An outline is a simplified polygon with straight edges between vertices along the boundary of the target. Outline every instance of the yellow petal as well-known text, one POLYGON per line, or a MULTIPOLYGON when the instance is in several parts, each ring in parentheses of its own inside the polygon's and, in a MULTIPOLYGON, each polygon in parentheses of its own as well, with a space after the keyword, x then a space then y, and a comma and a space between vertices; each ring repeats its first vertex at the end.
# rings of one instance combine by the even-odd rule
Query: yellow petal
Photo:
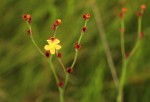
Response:
POLYGON ((52 40, 47 40, 48 44, 51 45, 53 43, 52 40))
POLYGON ((46 50, 50 50, 50 46, 49 45, 45 45, 44 48, 46 50))
POLYGON ((50 49, 50 53, 53 54, 55 54, 55 49, 50 49))
POLYGON ((56 39, 52 42, 56 45, 60 42, 60 40, 56 39))
POLYGON ((58 50, 62 48, 61 47, 60 45, 56 45, 56 47, 54 47, 58 50))

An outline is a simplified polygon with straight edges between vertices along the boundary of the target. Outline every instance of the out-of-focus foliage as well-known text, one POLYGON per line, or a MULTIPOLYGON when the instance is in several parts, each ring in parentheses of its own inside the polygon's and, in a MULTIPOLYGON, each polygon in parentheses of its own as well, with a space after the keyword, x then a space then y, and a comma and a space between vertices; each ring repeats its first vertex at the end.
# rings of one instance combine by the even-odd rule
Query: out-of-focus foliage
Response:
MULTIPOLYGON (((71 65, 74 54, 74 44, 77 40, 84 22, 82 15, 87 12, 91 13, 92 17, 88 24, 88 30, 82 41, 82 48, 80 51, 78 59, 68 85, 65 95, 65 102, 114 102, 117 95, 117 92, 113 83, 111 75, 101 41, 99 35, 93 13, 91 9, 89 1, 75 0, 45 0, 41 1, 33 0, 0 0, 0 102, 58 102, 59 96, 58 90, 54 79, 48 64, 45 59, 41 56, 31 42, 29 37, 26 33, 27 27, 21 18, 22 14, 27 13, 31 14, 33 19, 32 23, 33 35, 40 48, 44 51, 43 47, 46 43, 46 41, 53 33, 50 29, 50 25, 58 18, 62 19, 62 23, 58 30, 57 35, 61 42, 62 47, 61 51, 63 54, 63 61, 66 67, 71 65)), ((120 76, 121 64, 120 41, 119 29, 120 25, 118 14, 120 10, 124 5, 128 10, 126 14, 126 33, 125 37, 126 51, 130 52, 136 41, 137 31, 137 18, 136 14, 139 9, 141 4, 146 4, 147 8, 143 17, 142 27, 145 35, 141 44, 128 66, 127 80, 124 92, 125 102, 149 102, 150 87, 150 49, 149 45, 150 37, 150 5, 149 0, 97 0, 97 4, 102 17, 107 39, 113 56, 118 76, 120 76)), ((56 58, 53 60, 59 76, 62 77, 62 69, 56 58)))

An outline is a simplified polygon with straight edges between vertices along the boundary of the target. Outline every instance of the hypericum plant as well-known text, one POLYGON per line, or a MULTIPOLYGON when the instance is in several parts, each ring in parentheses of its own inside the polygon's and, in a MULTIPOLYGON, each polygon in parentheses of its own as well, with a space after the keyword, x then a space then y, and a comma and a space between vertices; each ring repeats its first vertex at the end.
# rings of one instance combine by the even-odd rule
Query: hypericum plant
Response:
POLYGON ((50 65, 52 72, 56 81, 56 85, 57 84, 60 95, 60 102, 64 102, 64 92, 68 82, 70 74, 73 70, 74 66, 76 62, 79 50, 81 47, 81 41, 83 36, 87 29, 87 23, 91 16, 90 14, 84 14, 83 17, 84 21, 85 19, 84 27, 83 25, 82 30, 80 36, 78 40, 75 44, 74 46, 75 50, 75 54, 74 59, 70 67, 66 68, 63 63, 61 59, 62 58, 62 54, 59 52, 57 51, 61 49, 61 45, 59 45, 60 41, 57 37, 56 34, 56 32, 60 24, 62 23, 60 19, 57 19, 54 23, 51 28, 54 32, 54 33, 50 38, 46 40, 48 44, 47 43, 44 47, 45 52, 42 51, 36 43, 33 37, 33 31, 32 33, 31 23, 32 19, 30 14, 24 14, 22 17, 23 20, 27 23, 28 27, 27 33, 28 32, 33 43, 37 49, 41 54, 42 55, 45 57, 50 65), (56 71, 52 62, 52 58, 54 57, 57 57, 59 62, 60 63, 62 67, 64 72, 65 78, 63 81, 59 79, 58 75, 57 75, 56 71))
POLYGON ((126 8, 122 8, 122 9, 119 15, 120 16, 121 24, 121 30, 120 28, 121 36, 121 45, 122 61, 122 68, 121 77, 119 83, 118 93, 117 102, 123 102, 123 91, 126 79, 127 67, 128 64, 130 59, 136 51, 139 46, 141 42, 142 37, 143 39, 142 24, 142 17, 144 12, 146 8, 146 6, 145 5, 141 5, 141 9, 140 10, 137 14, 138 18, 138 29, 137 40, 135 45, 129 54, 126 53, 125 48, 124 36, 125 28, 124 17, 127 10, 126 8))

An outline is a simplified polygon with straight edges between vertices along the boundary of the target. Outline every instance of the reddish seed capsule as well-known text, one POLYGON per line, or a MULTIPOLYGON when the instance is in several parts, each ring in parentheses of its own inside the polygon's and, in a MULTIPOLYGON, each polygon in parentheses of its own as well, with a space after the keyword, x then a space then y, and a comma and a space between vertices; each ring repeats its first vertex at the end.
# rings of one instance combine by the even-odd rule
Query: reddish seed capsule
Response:
POLYGON ((50 40, 53 41, 56 39, 53 37, 51 37, 50 40))
POLYGON ((122 8, 121 11, 123 13, 124 13, 128 10, 126 8, 122 8))
POLYGON ((67 67, 67 72, 70 73, 74 72, 73 71, 73 70, 70 66, 68 69, 67 67))
POLYGON ((31 32, 28 28, 27 33, 30 34, 31 34, 31 32))
POLYGON ((53 26, 52 24, 51 29, 55 31, 56 30, 56 26, 54 24, 53 26))
POLYGON ((145 10, 146 9, 146 5, 144 4, 142 5, 141 6, 141 10, 145 10))
POLYGON ((74 47, 75 47, 75 49, 79 50, 81 47, 81 45, 77 43, 76 43, 74 47))
POLYGON ((142 15, 141 11, 140 13, 139 11, 137 14, 138 17, 141 17, 142 15))
POLYGON ((121 12, 120 14, 119 12, 119 17, 122 18, 123 18, 124 14, 121 12))
POLYGON ((31 15, 27 14, 26 13, 26 18, 29 19, 31 19, 31 15))
POLYGON ((84 13, 83 18, 86 20, 90 19, 91 15, 89 14, 85 14, 84 13))
POLYGON ((143 38, 144 36, 144 32, 141 32, 140 34, 140 38, 143 38))
POLYGON ((125 53, 125 58, 127 59, 129 57, 129 53, 127 53, 129 52, 125 53))
POLYGON ((45 56, 48 58, 50 55, 50 51, 45 51, 45 56))
POLYGON ((59 52, 57 55, 58 58, 62 58, 62 54, 59 52))
POLYGON ((32 22, 32 18, 29 18, 28 21, 28 23, 31 23, 32 22))
POLYGON ((54 22, 54 26, 59 26, 61 24, 61 20, 59 19, 58 19, 54 22))
POLYGON ((22 20, 27 20, 27 15, 25 14, 22 15, 22 20))
POLYGON ((86 32, 87 28, 85 25, 82 29, 83 32, 86 32))
POLYGON ((59 87, 63 87, 64 85, 65 84, 61 81, 59 81, 58 84, 59 87))

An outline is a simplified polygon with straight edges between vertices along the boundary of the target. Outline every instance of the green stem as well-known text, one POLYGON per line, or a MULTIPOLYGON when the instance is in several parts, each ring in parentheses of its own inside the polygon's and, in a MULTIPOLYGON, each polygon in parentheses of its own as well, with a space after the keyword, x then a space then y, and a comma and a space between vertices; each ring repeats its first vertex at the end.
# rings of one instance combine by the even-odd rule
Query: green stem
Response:
POLYGON ((130 59, 134 54, 137 50, 140 44, 141 40, 140 41, 141 37, 140 39, 140 34, 142 30, 141 31, 142 27, 142 16, 138 18, 138 32, 137 39, 136 43, 131 52, 128 59, 130 59))
POLYGON ((66 69, 63 63, 62 62, 61 58, 58 58, 59 62, 61 65, 65 75, 66 77, 67 71, 66 73, 66 69))
POLYGON ((33 37, 32 28, 31 29, 31 24, 30 24, 27 22, 26 22, 30 31, 30 35, 31 41, 32 41, 34 45, 37 49, 41 55, 46 56, 44 54, 39 47, 35 41, 33 37))
POLYGON ((94 15, 98 30, 100 38, 102 42, 102 44, 104 48, 104 50, 107 60, 110 70, 110 71, 112 75, 113 80, 115 84, 116 88, 118 88, 119 84, 118 76, 117 75, 115 66, 113 60, 109 45, 107 40, 106 35, 107 35, 104 28, 101 15, 98 7, 96 4, 96 0, 90 0, 90 4, 92 8, 93 13, 94 15))
POLYGON ((118 93, 117 102, 123 102, 123 90, 126 78, 127 66, 127 62, 129 61, 125 60, 124 59, 123 63, 121 75, 120 83, 119 84, 118 93))
POLYGON ((56 37, 56 33, 58 28, 57 26, 56 28, 53 35, 54 39, 56 37))
POLYGON ((60 98, 60 102, 64 102, 64 90, 61 88, 59 88, 60 98))
MULTIPOLYGON (((51 57, 48 59, 47 59, 49 63, 53 74, 57 84, 59 83, 59 80, 57 75, 53 64, 52 63, 52 54, 51 57)), ((31 26, 28 22, 26 22, 30 31, 31 36, 30 37, 33 43, 39 52, 45 57, 45 55, 44 54, 36 43, 33 37, 31 26)), ((60 95, 60 102, 64 102, 64 90, 58 86, 58 88, 60 95)), ((65 68, 62 63, 60 59, 59 60, 60 62, 63 67, 64 71, 65 69, 65 68)), ((55 37, 56 35, 57 27, 56 29, 53 36, 55 37)), ((65 70, 65 72, 66 72, 66 71, 65 70)))
POLYGON ((35 41, 32 35, 32 33, 30 37, 31 39, 31 40, 37 49, 40 53, 41 55, 46 56, 44 54, 38 46, 35 41))
MULTIPOLYGON (((66 69, 61 59, 62 58, 60 58, 57 56, 58 60, 61 65, 65 75, 66 77, 67 71, 66 73, 66 69)), ((56 51, 56 53, 58 56, 58 51, 56 51)))
MULTIPOLYGON (((77 59, 78 55, 78 50, 76 48, 75 53, 75 54, 73 62, 71 65, 72 70, 73 69, 77 59)), ((66 88, 69 78, 70 75, 71 74, 67 73, 65 81, 64 88, 66 88)), ((83 36, 84 32, 82 31, 78 40, 78 43, 79 45, 83 36)), ((84 26, 86 27, 87 25, 88 20, 85 20, 84 26)))
POLYGON ((120 78, 118 91, 117 102, 123 102, 123 90, 126 78, 127 65, 127 61, 125 55, 125 49, 124 34, 125 29, 124 26, 124 18, 122 18, 121 21, 121 46, 122 60, 122 65, 123 63, 122 67, 121 78, 120 78))
POLYGON ((121 51, 123 59, 125 59, 125 50, 124 37, 124 30, 125 32, 124 23, 124 18, 122 18, 121 23, 121 51))
POLYGON ((142 24, 142 16, 138 18, 138 41, 140 39, 140 35, 142 27, 141 28, 142 24))
POLYGON ((57 85, 59 81, 54 67, 52 63, 52 59, 53 55, 51 55, 48 61, 50 65, 52 72, 55 78, 57 85))

